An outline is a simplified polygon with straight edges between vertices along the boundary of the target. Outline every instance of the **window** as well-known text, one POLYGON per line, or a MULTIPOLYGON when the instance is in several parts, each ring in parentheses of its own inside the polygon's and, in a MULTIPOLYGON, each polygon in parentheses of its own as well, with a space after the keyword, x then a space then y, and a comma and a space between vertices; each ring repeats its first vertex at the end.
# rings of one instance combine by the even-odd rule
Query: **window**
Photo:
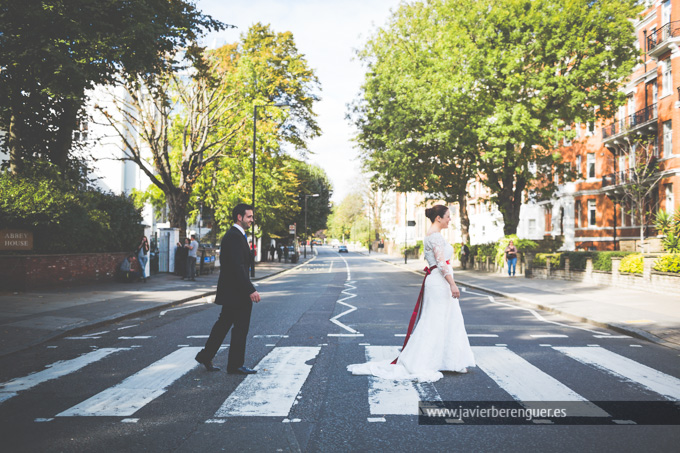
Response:
POLYGON ((662 5, 662 23, 663 25, 668 24, 671 20, 671 1, 669 0, 665 0, 662 5))
POLYGON ((579 155, 577 156, 576 157, 576 172, 580 177, 582 170, 582 157, 583 156, 579 155))
POLYGON ((596 226, 596 201, 594 200, 588 200, 588 225, 591 227, 596 226))
POLYGON ((529 236, 537 234, 536 233, 536 219, 529 219, 528 232, 529 236))
POLYGON ((592 136, 594 134, 595 130, 595 122, 593 121, 588 121, 587 124, 587 131, 586 135, 588 136, 592 136))
POLYGON ((672 94, 672 81, 671 64, 671 60, 672 59, 668 58, 662 61, 662 95, 664 96, 672 94))
POLYGON ((582 209, 581 201, 577 200, 576 202, 575 200, 575 212, 576 228, 580 228, 582 224, 582 219, 581 215, 582 209))
POLYGON ((672 124, 671 120, 670 120, 663 123, 663 143, 664 157, 669 157, 673 155, 672 148, 672 124))
POLYGON ((620 225, 621 227, 625 227, 626 225, 626 214, 625 209, 623 205, 621 205, 620 208, 620 225))
POLYGON ((666 184, 665 189, 665 209, 668 214, 672 214, 674 211, 674 202, 673 185, 671 184, 666 184))
POLYGON ((528 164, 528 168, 532 175, 536 175, 537 173, 537 166, 536 162, 531 162, 528 164))
POLYGON ((590 178, 595 178, 595 154, 593 153, 588 153, 587 156, 587 177, 590 178))
POLYGON ((618 159, 618 170, 619 174, 622 174, 626 169, 626 156, 624 155, 620 155, 618 159))

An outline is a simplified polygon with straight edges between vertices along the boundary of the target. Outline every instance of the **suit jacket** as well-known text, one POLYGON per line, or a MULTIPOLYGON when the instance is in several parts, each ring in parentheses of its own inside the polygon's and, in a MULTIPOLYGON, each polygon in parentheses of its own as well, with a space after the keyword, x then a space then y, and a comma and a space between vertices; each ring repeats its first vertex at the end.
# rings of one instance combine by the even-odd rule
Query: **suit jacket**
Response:
POLYGON ((220 261, 221 266, 216 295, 215 299, 215 303, 219 305, 237 305, 245 303, 250 303, 250 294, 256 291, 250 280, 248 272, 251 258, 250 250, 246 238, 238 228, 232 226, 224 236, 221 242, 220 261))

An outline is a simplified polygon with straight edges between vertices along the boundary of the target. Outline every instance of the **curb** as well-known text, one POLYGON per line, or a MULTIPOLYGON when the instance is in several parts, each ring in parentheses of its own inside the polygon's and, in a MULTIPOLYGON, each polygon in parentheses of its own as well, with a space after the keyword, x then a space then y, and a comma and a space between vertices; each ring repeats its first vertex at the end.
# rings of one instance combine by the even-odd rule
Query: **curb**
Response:
MULTIPOLYGON (((217 290, 211 290, 179 300, 176 300, 154 306, 115 315, 89 322, 70 328, 49 333, 33 342, 25 344, 19 349, 12 350, 4 353, 0 353, 0 357, 4 357, 45 343, 53 340, 63 338, 67 336, 74 335, 87 330, 138 316, 142 316, 150 313, 179 305, 195 300, 215 295, 217 290)), ((306 261, 288 269, 284 269, 261 277, 256 277, 252 281, 256 282, 261 280, 265 280, 283 273, 294 270, 312 261, 315 256, 306 261)))
MULTIPOLYGON (((463 286, 482 291, 511 300, 525 306, 560 315, 570 320, 589 324, 597 327, 604 328, 642 340, 651 342, 656 344, 674 349, 680 350, 680 345, 666 341, 644 330, 620 324, 599 321, 579 315, 564 311, 541 303, 488 288, 483 286, 467 283, 461 279, 456 281, 463 286)), ((422 273, 406 267, 400 263, 396 263, 364 254, 376 260, 399 267, 404 270, 420 275, 422 273)))

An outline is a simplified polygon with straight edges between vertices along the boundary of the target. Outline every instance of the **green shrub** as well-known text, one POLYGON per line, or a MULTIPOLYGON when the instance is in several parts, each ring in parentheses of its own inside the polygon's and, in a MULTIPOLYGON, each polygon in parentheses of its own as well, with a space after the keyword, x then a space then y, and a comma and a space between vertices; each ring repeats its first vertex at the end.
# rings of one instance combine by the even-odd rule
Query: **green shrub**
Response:
POLYGON ((33 177, 29 179, 3 173, 0 177, 0 228, 25 229, 33 232, 34 246, 33 253, 78 253, 132 251, 144 230, 141 225, 142 217, 129 198, 91 189, 82 189, 57 180, 33 177))
POLYGON ((669 213, 663 210, 658 211, 655 218, 655 227, 660 235, 662 235, 662 245, 665 251, 672 253, 680 253, 680 207, 672 213, 669 213))
POLYGON ((634 252, 610 251, 604 251, 602 252, 595 252, 597 253, 593 260, 593 269, 596 270, 611 272, 612 270, 612 257, 623 257, 636 253, 634 252))
POLYGON ((665 272, 680 273, 680 253, 669 253, 671 254, 662 255, 656 262, 654 266, 654 270, 665 272))
POLYGON ((560 264, 560 253, 537 253, 533 261, 533 267, 545 267, 548 260, 550 260, 551 268, 556 269, 554 268, 559 268, 560 264))
POLYGON ((496 253, 496 243, 487 243, 485 244, 478 244, 471 247, 471 254, 475 256, 479 259, 484 259, 487 257, 494 257, 496 253))
POLYGON ((625 256, 621 261, 619 271, 623 273, 643 273, 643 267, 644 269, 643 261, 644 263, 643 255, 635 253, 625 256))

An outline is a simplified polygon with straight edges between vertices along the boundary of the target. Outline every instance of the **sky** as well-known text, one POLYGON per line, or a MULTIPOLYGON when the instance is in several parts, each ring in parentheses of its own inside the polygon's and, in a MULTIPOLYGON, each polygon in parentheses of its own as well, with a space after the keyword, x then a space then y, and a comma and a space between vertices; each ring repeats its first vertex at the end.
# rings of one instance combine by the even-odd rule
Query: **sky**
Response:
POLYGON ((314 69, 321 85, 321 101, 317 102, 314 108, 323 135, 309 142, 310 153, 308 160, 324 169, 332 182, 334 190, 332 201, 338 204, 352 189, 352 184, 359 172, 358 154, 352 141, 355 129, 346 118, 347 104, 356 99, 363 79, 365 69, 360 61, 355 58, 355 51, 362 48, 369 36, 378 28, 386 24, 391 12, 399 7, 399 0, 195 0, 199 10, 221 21, 239 27, 208 35, 205 44, 210 46, 236 42, 251 25, 258 22, 269 24, 275 32, 292 31, 299 52, 304 54, 310 67, 314 69))

